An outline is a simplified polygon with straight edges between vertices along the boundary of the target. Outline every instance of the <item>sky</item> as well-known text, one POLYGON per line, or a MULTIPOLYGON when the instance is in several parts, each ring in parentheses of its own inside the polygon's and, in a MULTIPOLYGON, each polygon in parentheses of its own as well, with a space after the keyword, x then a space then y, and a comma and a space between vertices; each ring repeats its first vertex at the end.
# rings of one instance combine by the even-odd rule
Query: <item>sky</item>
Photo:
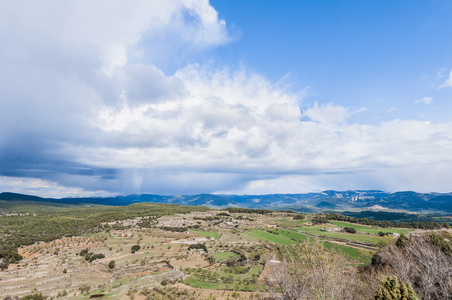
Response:
POLYGON ((298 1, 240 0, 108 1, 19 1, 0 1, 0 192, 15 192, 54 198, 121 195, 145 193, 174 195, 203 193, 236 194, 301 193, 326 190, 377 189, 386 191, 451 192, 452 160, 452 2, 447 0, 431 1, 298 1))

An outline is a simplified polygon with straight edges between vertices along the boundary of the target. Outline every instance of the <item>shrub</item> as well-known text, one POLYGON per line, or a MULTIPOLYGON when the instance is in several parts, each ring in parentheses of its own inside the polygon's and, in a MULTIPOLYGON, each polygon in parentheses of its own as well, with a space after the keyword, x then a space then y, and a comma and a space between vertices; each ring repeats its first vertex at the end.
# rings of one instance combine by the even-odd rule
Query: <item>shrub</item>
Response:
POLYGON ((384 232, 380 231, 378 234, 379 236, 383 236, 388 235, 389 236, 393 233, 389 232, 384 232))
POLYGON ((81 250, 79 254, 80 256, 84 256, 88 253, 89 249, 87 248, 82 250, 81 250))
POLYGON ((206 253, 208 252, 207 248, 205 244, 197 243, 198 244, 193 244, 188 247, 188 250, 197 249, 203 249, 206 253))
POLYGON ((89 262, 91 262, 97 259, 105 258, 105 255, 101 253, 97 254, 92 253, 94 252, 90 252, 85 255, 85 260, 89 262))
POLYGON ((409 283, 402 284, 398 282, 397 276, 389 276, 381 282, 381 286, 377 291, 374 299, 377 300, 419 300, 415 292, 409 283))
POLYGON ((346 227, 342 229, 344 230, 343 231, 347 232, 348 233, 355 234, 357 232, 355 228, 350 227, 346 227))
POLYGON ((407 237, 402 233, 401 233, 396 242, 396 246, 399 247, 403 247, 405 243, 405 240, 407 240, 407 237))
POLYGON ((29 295, 28 295, 21 298, 21 300, 43 300, 47 299, 47 297, 43 295, 42 294, 42 293, 37 293, 29 295))
POLYGON ((293 219, 296 220, 301 220, 305 219, 305 215, 303 214, 299 214, 295 215, 293 219))
POLYGON ((111 260, 108 265, 109 269, 114 269, 115 267, 115 261, 113 260, 111 260))

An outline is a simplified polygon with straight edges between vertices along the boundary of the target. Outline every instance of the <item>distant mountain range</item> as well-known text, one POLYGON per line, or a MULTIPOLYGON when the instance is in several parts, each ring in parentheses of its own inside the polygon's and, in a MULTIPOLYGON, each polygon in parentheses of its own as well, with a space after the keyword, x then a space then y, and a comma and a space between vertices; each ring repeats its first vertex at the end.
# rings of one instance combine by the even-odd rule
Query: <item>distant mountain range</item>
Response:
POLYGON ((55 199, 12 193, 0 193, 0 201, 24 201, 73 204, 92 204, 122 206, 142 202, 166 203, 196 206, 205 206, 218 208, 231 207, 244 207, 249 208, 294 210, 304 212, 310 212, 356 210, 385 210, 406 212, 452 214, 452 193, 419 193, 411 191, 405 191, 392 193, 376 190, 358 190, 340 191, 328 190, 317 193, 291 194, 245 195, 223 195, 213 194, 183 195, 173 196, 146 194, 98 198, 71 198, 55 199))

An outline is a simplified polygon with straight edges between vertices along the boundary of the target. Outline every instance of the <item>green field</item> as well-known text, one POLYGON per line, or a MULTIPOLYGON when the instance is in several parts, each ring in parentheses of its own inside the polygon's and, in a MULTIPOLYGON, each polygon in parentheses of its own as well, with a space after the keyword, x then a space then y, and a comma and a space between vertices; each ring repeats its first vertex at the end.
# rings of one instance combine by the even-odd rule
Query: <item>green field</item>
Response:
POLYGON ((217 253, 212 253, 211 255, 217 263, 218 262, 225 261, 231 258, 238 257, 239 257, 238 255, 232 252, 219 252, 217 253))
POLYGON ((279 235, 287 237, 298 242, 304 242, 308 241, 308 240, 307 236, 301 233, 296 232, 288 230, 283 230, 277 229, 279 230, 274 230, 279 233, 279 235))
POLYGON ((284 219, 276 219, 275 222, 277 224, 284 227, 295 227, 302 226, 306 223, 311 221, 309 220, 302 220, 284 219))
POLYGON ((209 231, 194 231, 190 230, 190 232, 197 234, 203 237, 212 237, 216 239, 218 239, 222 236, 218 233, 209 231))
POLYGON ((342 228, 347 227, 353 228, 357 230, 358 231, 366 233, 371 233, 378 234, 380 231, 386 233, 388 232, 393 233, 402 233, 406 235, 410 232, 414 230, 412 229, 388 228, 380 228, 382 227, 373 228, 368 226, 351 223, 339 221, 330 221, 330 223, 342 228))
POLYGON ((275 234, 264 231, 252 230, 254 231, 248 231, 244 233, 245 236, 248 235, 255 238, 259 239, 259 240, 272 242, 284 245, 294 244, 298 243, 285 236, 275 234))
POLYGON ((320 228, 323 228, 322 225, 315 225, 317 226, 308 227, 294 228, 296 230, 309 233, 314 235, 328 237, 337 238, 354 241, 369 243, 375 243, 379 241, 383 240, 383 238, 377 235, 373 234, 357 234, 359 233, 354 234, 343 232, 329 232, 321 231, 320 228))
POLYGON ((326 249, 342 254, 346 257, 349 258, 360 261, 362 263, 367 265, 370 264, 372 256, 372 252, 349 247, 328 242, 324 242, 323 244, 326 249))
POLYGON ((247 291, 251 292, 256 291, 260 289, 260 286, 252 285, 237 285, 233 284, 217 283, 213 283, 200 281, 193 278, 192 277, 188 277, 184 282, 186 284, 192 287, 204 289, 217 290, 230 290, 247 291))

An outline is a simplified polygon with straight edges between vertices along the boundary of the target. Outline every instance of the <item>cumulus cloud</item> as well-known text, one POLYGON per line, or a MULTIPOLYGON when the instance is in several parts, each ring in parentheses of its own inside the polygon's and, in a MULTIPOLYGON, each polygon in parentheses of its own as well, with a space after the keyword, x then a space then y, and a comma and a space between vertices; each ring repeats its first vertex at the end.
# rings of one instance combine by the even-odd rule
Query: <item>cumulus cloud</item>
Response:
MULTIPOLYGON (((142 191, 147 189, 165 192, 184 190, 192 192, 235 191, 262 193, 271 191, 286 192, 323 186, 358 187, 383 187, 383 178, 394 178, 376 175, 398 171, 408 166, 419 165, 428 168, 432 165, 445 164, 452 158, 452 124, 435 124, 413 120, 397 120, 373 125, 348 123, 346 119, 347 109, 336 105, 316 106, 301 113, 299 106, 299 95, 289 93, 280 87, 271 85, 265 78, 239 70, 235 72, 223 69, 202 68, 198 66, 188 66, 175 75, 183 82, 186 89, 185 97, 163 103, 154 103, 143 106, 143 110, 129 115, 126 119, 134 124, 117 129, 115 141, 122 140, 120 144, 86 147, 69 147, 65 149, 79 163, 100 168, 120 168, 124 182, 142 191), (341 175, 348 179, 342 186, 332 181, 342 182, 341 175), (363 181, 363 174, 371 179, 363 181), (252 182, 260 183, 256 189, 252 182), (306 115, 310 116, 309 120, 302 119, 306 115), (341 118, 336 117, 339 111, 341 118)), ((124 119, 122 110, 111 116, 113 123, 116 118, 124 119)), ((439 174, 444 174, 448 169, 443 169, 439 174)))
MULTIPOLYGON (((398 120, 372 125, 351 123, 349 118, 355 111, 337 104, 318 104, 300 109, 303 95, 291 92, 285 87, 243 68, 233 69, 211 65, 187 64, 178 54, 195 57, 199 53, 229 41, 225 23, 207 1, 144 1, 131 4, 118 1, 108 2, 108 11, 103 1, 55 2, 4 2, 0 4, 0 69, 0 128, 0 174, 5 182, 0 188, 7 190, 42 193, 55 189, 62 195, 116 193, 163 193, 167 194, 213 192, 290 192, 336 187, 341 182, 350 187, 374 187, 372 179, 382 188, 389 186, 394 179, 386 174, 400 174, 416 183, 417 174, 405 170, 411 166, 419 166, 418 172, 424 173, 430 168, 452 161, 452 124, 435 124, 411 120, 398 120), (174 72, 164 72, 165 67, 171 60, 174 72)), ((438 168, 438 176, 450 177, 451 168, 438 168)))

